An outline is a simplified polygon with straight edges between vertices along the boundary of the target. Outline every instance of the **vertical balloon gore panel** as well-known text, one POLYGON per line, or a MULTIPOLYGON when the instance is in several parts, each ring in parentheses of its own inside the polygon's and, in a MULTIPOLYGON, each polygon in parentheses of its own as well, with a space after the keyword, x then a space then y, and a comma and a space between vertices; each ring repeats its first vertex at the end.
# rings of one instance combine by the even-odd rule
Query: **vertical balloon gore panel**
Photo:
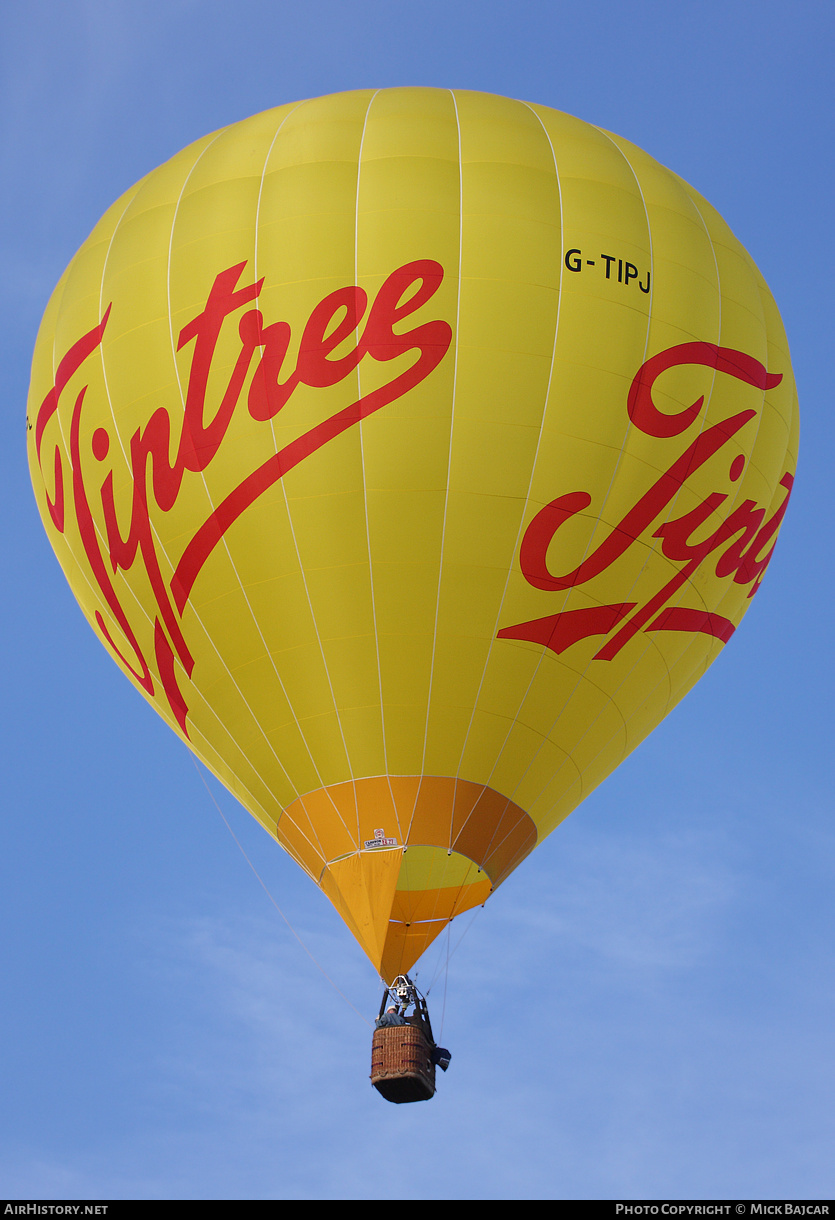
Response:
POLYGON ((202 139, 147 176, 108 211, 70 265, 46 310, 35 354, 27 422, 32 480, 47 533, 84 612, 114 660, 182 738, 322 888, 385 978, 406 970, 456 914, 483 902, 505 877, 667 714, 730 640, 763 577, 791 491, 797 448, 797 405, 787 345, 776 307, 755 265, 715 211, 690 187, 625 140, 551 109, 461 90, 366 90, 282 106, 202 139))

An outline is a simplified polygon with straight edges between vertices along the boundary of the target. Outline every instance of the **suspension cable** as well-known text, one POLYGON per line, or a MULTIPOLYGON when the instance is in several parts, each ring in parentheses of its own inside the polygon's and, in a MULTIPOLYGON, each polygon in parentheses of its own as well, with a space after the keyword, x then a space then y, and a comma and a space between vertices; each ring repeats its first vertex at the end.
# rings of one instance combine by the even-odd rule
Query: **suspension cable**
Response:
POLYGON ((235 834, 231 826, 209 786, 194 756, 191 758, 211 800, 235 842, 268 898, 298 943, 319 971, 346 1003, 370 1029, 372 1024, 353 1004, 330 977, 308 948, 275 900, 272 894, 235 834))

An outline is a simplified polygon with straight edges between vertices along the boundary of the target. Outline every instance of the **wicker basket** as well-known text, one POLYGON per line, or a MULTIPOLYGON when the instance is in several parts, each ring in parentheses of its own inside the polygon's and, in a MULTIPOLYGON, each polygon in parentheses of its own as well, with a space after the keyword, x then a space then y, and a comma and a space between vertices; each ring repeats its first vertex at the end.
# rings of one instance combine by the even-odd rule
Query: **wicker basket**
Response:
POLYGON ((432 1061, 430 1047, 421 1029, 413 1025, 383 1027, 374 1031, 372 1046, 371 1082, 386 1100, 397 1103, 427 1100, 433 1097, 435 1090, 435 1066, 432 1061))

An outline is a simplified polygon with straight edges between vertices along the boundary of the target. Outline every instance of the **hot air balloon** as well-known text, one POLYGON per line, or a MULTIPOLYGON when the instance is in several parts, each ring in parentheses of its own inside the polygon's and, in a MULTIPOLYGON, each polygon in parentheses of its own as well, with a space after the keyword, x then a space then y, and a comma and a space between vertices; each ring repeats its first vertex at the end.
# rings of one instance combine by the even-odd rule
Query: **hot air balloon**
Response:
POLYGON ((760 586, 791 491, 797 446, 796 396, 786 339, 776 306, 756 266, 715 210, 682 180, 625 139, 547 107, 458 89, 362 90, 280 106, 200 139, 141 180, 110 208, 73 259, 50 300, 36 344, 27 416, 32 481, 47 534, 86 617, 113 659, 160 715, 328 896, 386 984, 405 973, 453 917, 482 903, 540 842, 656 727, 724 648, 760 586))

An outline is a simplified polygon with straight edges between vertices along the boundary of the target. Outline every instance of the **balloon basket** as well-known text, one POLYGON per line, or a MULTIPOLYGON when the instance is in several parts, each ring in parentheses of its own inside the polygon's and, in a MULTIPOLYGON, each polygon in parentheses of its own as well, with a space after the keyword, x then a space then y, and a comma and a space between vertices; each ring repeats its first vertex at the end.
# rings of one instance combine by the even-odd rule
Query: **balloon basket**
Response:
POLYGON ((412 1025, 385 1027, 374 1031, 372 1045, 371 1083, 387 1101, 398 1104, 432 1099, 435 1092, 435 1066, 432 1060, 431 1049, 421 1029, 412 1025))

